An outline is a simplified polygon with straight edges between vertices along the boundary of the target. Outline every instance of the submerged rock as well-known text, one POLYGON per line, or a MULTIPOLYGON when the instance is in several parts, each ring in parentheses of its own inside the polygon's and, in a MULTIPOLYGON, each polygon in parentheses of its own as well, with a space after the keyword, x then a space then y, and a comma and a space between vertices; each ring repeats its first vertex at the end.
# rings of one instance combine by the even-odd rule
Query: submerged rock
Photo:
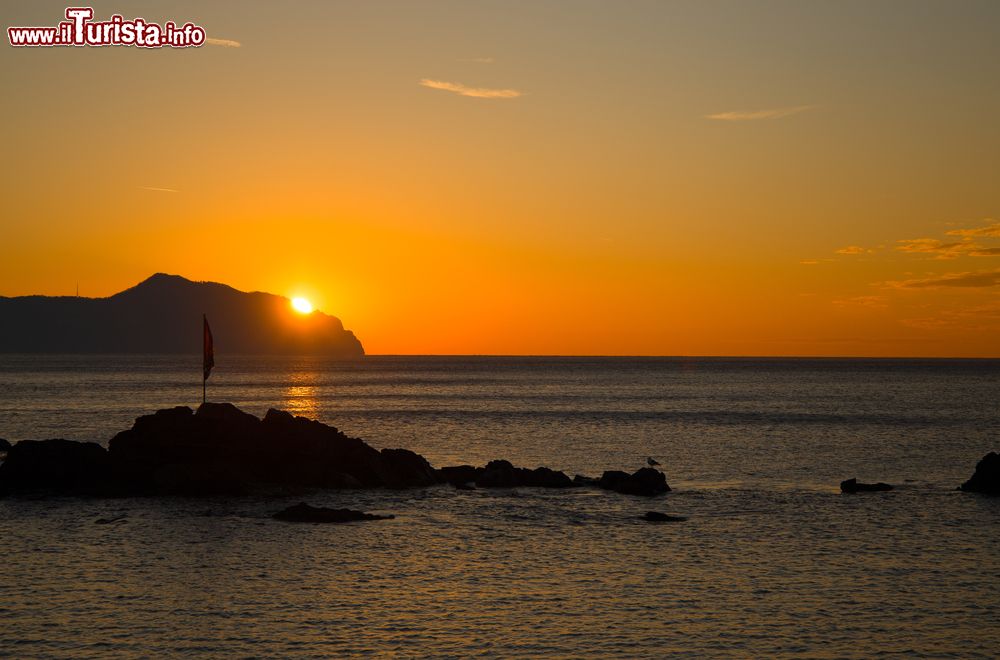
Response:
POLYGON ((94 521, 95 524, 104 525, 111 524, 119 522, 127 522, 127 514, 122 514, 109 518, 100 518, 94 521))
POLYGON ((108 480, 111 469, 110 459, 107 450, 95 443, 52 439, 39 441, 27 440, 16 443, 9 450, 4 461, 0 466, 0 494, 37 491, 48 491, 61 494, 84 495, 99 494, 108 480))
POLYGON ((858 482, 856 478, 840 482, 840 488, 843 493, 874 492, 892 491, 894 487, 889 484, 881 482, 869 484, 869 483, 858 482))
POLYGON ((963 491, 996 495, 1000 495, 1000 454, 991 451, 983 457, 977 464, 974 473, 971 478, 962 484, 959 489, 963 491))
POLYGON ((683 516, 676 516, 654 511, 647 511, 646 513, 639 517, 639 518, 648 522, 674 522, 685 521, 688 519, 683 516))
POLYGON ((278 520, 289 522, 324 523, 344 523, 348 522, 393 519, 392 515, 384 516, 343 508, 312 507, 303 501, 274 514, 272 517, 278 520))

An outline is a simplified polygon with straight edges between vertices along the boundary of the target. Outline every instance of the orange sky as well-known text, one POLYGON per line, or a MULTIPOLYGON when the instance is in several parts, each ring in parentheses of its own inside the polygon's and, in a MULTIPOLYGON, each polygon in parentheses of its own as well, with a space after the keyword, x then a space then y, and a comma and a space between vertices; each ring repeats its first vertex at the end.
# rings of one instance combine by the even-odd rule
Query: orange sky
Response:
MULTIPOLYGON (((4 159, 0 181, 0 295, 51 294, 110 295, 159 271, 308 299, 355 331, 370 353, 1000 356, 1000 42, 994 37, 1000 9, 996 2, 470 2, 196 3, 98 2, 95 15, 198 22, 212 38, 238 42, 186 50, 117 48, 0 49, 4 159)), ((56 25, 66 4, 37 2, 3 6, 4 25, 56 25)))

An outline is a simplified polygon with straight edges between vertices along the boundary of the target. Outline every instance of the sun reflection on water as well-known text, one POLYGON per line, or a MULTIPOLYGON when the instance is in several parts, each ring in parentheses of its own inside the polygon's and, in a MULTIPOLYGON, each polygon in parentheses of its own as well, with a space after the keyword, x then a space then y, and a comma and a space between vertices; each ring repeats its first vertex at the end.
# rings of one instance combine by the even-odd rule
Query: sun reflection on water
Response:
POLYGON ((317 375, 314 371, 304 371, 291 374, 289 378, 291 384, 285 389, 283 409, 295 415, 308 417, 314 419, 318 416, 317 386, 316 388, 317 375))

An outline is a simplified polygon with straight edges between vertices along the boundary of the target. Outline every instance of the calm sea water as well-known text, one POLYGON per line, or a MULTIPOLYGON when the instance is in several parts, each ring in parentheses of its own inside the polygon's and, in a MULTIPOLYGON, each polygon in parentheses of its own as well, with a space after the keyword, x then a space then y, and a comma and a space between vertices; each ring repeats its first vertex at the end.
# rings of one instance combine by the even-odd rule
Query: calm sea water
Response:
MULTIPOLYGON (((380 447, 411 447, 439 466, 501 458, 596 476, 604 469, 637 469, 649 454, 660 460, 674 492, 654 501, 597 491, 456 491, 447 486, 403 492, 332 492, 312 496, 311 503, 397 514, 393 521, 337 526, 286 526, 267 517, 292 501, 255 499, 0 500, 0 656, 338 656, 342 655, 560 657, 766 656, 869 657, 873 655, 995 657, 1000 644, 1000 500, 955 492, 985 452, 1000 449, 1000 361, 368 357, 358 364, 299 359, 222 357, 210 381, 209 397, 261 415, 272 406, 317 418, 380 447), (837 483, 852 476, 898 484, 893 493, 843 497, 837 483), (683 524, 649 525, 634 518, 650 508, 690 517, 683 524)), ((139 416, 159 408, 200 402, 200 357, 66 357, 0 356, 0 438, 65 438, 104 442, 139 416)))

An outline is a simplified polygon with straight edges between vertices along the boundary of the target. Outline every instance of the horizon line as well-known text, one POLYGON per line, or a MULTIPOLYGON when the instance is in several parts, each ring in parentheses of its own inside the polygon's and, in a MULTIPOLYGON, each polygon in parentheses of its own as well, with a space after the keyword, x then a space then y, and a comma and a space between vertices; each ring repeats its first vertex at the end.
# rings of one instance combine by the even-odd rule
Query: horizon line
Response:
MULTIPOLYGON (((353 362, 367 358, 548 358, 575 359, 694 359, 783 360, 975 360, 1000 361, 1000 355, 988 356, 966 356, 944 355, 927 356, 913 355, 789 355, 771 354, 767 355, 707 354, 617 354, 474 353, 366 353, 358 358, 339 358, 322 354, 278 354, 230 353, 231 357, 304 358, 326 358, 334 361, 353 362)), ((186 356, 201 356, 200 352, 129 353, 83 352, 71 353, 7 352, 0 349, 0 356, 42 356, 51 357, 84 356, 151 357, 186 356)))

